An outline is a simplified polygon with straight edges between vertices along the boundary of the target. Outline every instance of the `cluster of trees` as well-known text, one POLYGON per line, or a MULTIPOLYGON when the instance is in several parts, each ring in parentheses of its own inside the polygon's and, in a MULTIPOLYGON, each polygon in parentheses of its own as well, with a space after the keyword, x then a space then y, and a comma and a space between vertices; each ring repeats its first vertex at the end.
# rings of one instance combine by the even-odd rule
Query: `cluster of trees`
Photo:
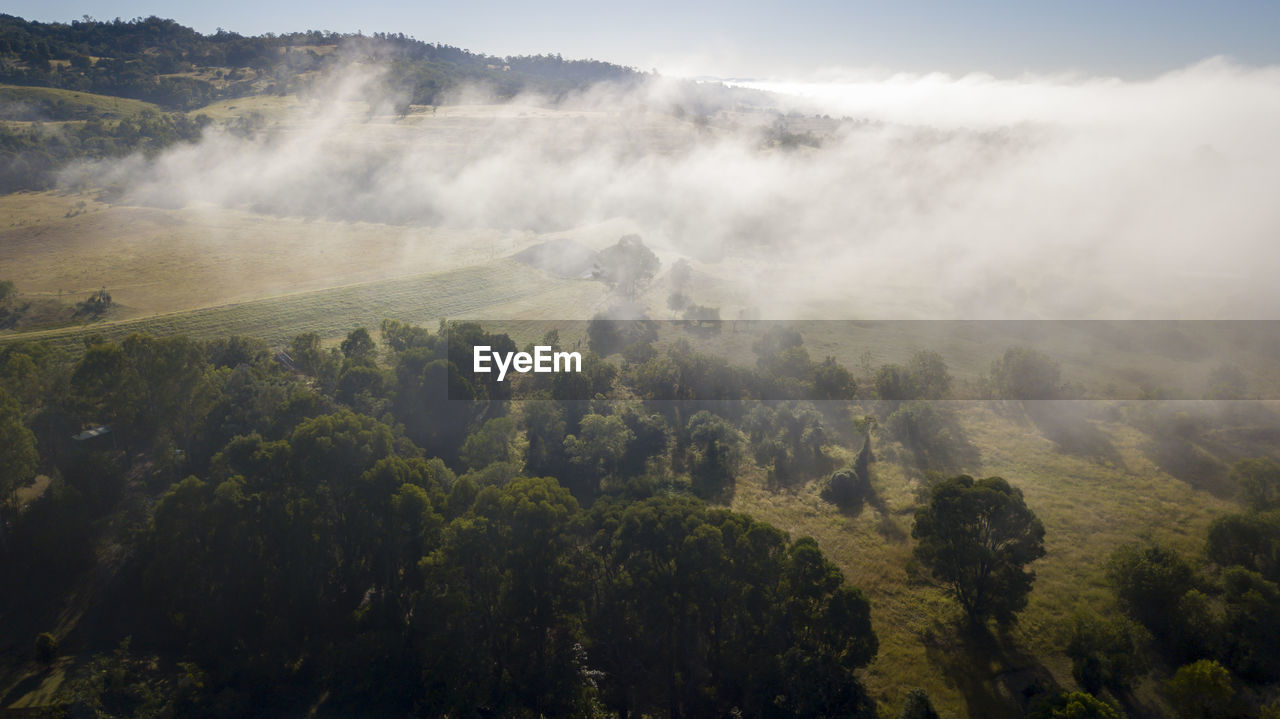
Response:
POLYGON ((1087 616, 1078 619, 1068 648, 1077 681, 1088 691, 1123 696, 1152 662, 1146 647, 1169 666, 1180 667, 1168 682, 1168 690, 1184 717, 1232 717, 1248 711, 1266 696, 1265 688, 1280 680, 1280 630, 1274 620, 1280 605, 1280 464, 1264 458, 1238 462, 1232 473, 1247 503, 1247 511, 1218 517, 1208 530, 1203 563, 1194 562, 1160 543, 1124 544, 1110 556, 1107 574, 1124 617, 1110 620, 1087 616))
MULTIPOLYGON (((323 693, 326 712, 452 716, 477 710, 496 715, 630 715, 875 716, 856 673, 877 653, 868 604, 808 538, 794 539, 766 523, 705 504, 695 494, 711 494, 731 480, 743 453, 741 432, 724 417, 710 412, 663 416, 636 402, 450 402, 449 392, 500 401, 502 385, 469 382, 455 368, 474 343, 502 347, 511 341, 472 325, 455 325, 447 335, 389 321, 381 326, 381 346, 362 328, 332 349, 304 334, 279 356, 257 341, 234 337, 209 343, 134 335, 116 343, 93 337, 72 363, 38 345, 13 343, 0 348, 0 475, 7 500, 39 471, 54 478, 45 495, 21 513, 5 501, 3 580, 25 588, 4 598, 7 607, 58 604, 107 532, 126 557, 102 595, 118 649, 97 656, 69 679, 61 699, 100 714, 224 715, 304 710, 323 693), (106 434, 71 439, 87 426, 107 426, 106 434)), ((63 650, 46 625, 26 639, 47 665, 63 650)))
MULTIPOLYGON (((951 383, 945 363, 927 352, 870 374, 877 399, 851 424, 809 402, 706 401, 736 383, 744 399, 766 373, 815 381, 818 367, 790 331, 769 332, 756 345, 758 368, 728 368, 678 342, 662 354, 645 341, 629 343, 617 365, 586 351, 583 374, 526 375, 545 396, 569 390, 591 399, 510 401, 512 385, 462 372, 476 344, 515 351, 512 339, 463 322, 432 331, 388 319, 375 334, 358 328, 334 347, 302 334, 281 354, 256 340, 234 337, 208 343, 134 335, 116 343, 93 337, 72 361, 36 344, 12 343, 0 348, 1 578, 25 588, 0 600, 13 616, 34 617, 21 641, 44 666, 83 641, 50 634, 53 613, 106 542, 123 550, 87 622, 98 628, 92 642, 119 645, 73 671, 60 698, 104 715, 290 713, 321 703, 324 712, 454 716, 476 710, 495 715, 876 716, 857 674, 878 650, 868 602, 808 538, 793 539, 767 523, 705 503, 727 499, 745 462, 754 462, 779 488, 825 477, 823 497, 847 509, 874 496, 872 433, 892 439, 894 419, 951 383), (679 403, 641 400, 657 375, 691 389, 679 403), (41 498, 19 513, 12 498, 38 471, 53 479, 41 498), (849 431, 862 442, 849 466, 834 472, 830 447, 849 431)), ((1202 567, 1158 545, 1124 545, 1107 565, 1122 616, 1079 615, 1065 645, 1080 692, 1043 692, 1029 711, 1035 717, 1120 717, 1116 705, 1155 664, 1170 666, 1166 695, 1211 717, 1244 711, 1280 678, 1280 641, 1271 618, 1280 610, 1280 464, 1253 459, 1237 465, 1233 475, 1250 509, 1213 523, 1202 567)), ((1000 478, 962 475, 930 482, 914 514, 912 553, 927 577, 958 604, 973 631, 1008 625, 1027 604, 1046 531, 1017 488, 1000 478)), ((937 716, 924 693, 913 693, 902 716, 937 716)), ((554 332, 538 343, 560 347, 554 332)))
POLYGON ((46 189, 55 186, 58 171, 73 160, 89 160, 121 157, 140 152, 149 155, 178 142, 195 142, 211 121, 206 115, 198 115, 193 118, 181 113, 143 113, 137 116, 113 122, 93 118, 76 127, 63 127, 55 131, 37 124, 21 127, 0 123, 0 193, 46 189))

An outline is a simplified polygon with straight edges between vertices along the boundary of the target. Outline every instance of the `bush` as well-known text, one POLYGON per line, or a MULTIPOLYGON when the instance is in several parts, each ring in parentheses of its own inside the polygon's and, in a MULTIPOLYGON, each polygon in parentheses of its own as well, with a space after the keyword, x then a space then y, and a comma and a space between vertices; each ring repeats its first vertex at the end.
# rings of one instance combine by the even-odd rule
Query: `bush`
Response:
POLYGON ((823 499, 843 509, 847 509, 861 504, 870 493, 871 488, 868 480, 851 469, 843 469, 831 475, 821 493, 823 499))
POLYGON ((834 504, 843 509, 849 509, 859 505, 868 499, 873 492, 870 480, 870 463, 873 458, 870 447, 870 438, 869 433, 864 439, 864 443, 855 460, 853 467, 841 470, 831 475, 821 493, 823 499, 834 504))
POLYGON ((1088 694, 1081 692, 1064 692, 1060 691, 1036 703, 1028 715, 1029 719, 1123 719, 1123 715, 1111 706, 1088 694))
POLYGON ((928 695, 924 690, 917 688, 909 692, 900 715, 901 719, 941 719, 939 715, 932 705, 928 695))
POLYGON ((97 318, 108 310, 112 303, 111 295, 103 288, 93 293, 84 301, 77 304, 76 314, 90 317, 91 318, 97 318))
POLYGON ((1145 546, 1130 544, 1115 549, 1108 562, 1107 575, 1122 609, 1157 635, 1167 639, 1176 619, 1176 609, 1183 596, 1194 587, 1195 580, 1193 568, 1176 553, 1158 545, 1145 546))
POLYGON ((1104 687, 1116 691, 1127 689, 1135 677, 1140 674, 1144 667, 1141 648, 1144 632, 1137 626, 1126 619, 1105 620, 1095 616, 1077 616, 1066 651, 1073 661, 1073 676, 1082 688, 1096 695, 1104 687))
POLYGON ((35 641, 34 648, 34 656, 37 661, 47 666, 52 664, 56 658, 58 649, 58 645, 56 640, 53 635, 47 632, 43 632, 38 635, 35 641))
POLYGON ((1214 719, 1230 716, 1230 704, 1235 691, 1229 674, 1217 661, 1201 660, 1180 668, 1166 686, 1180 717, 1187 719, 1214 719))

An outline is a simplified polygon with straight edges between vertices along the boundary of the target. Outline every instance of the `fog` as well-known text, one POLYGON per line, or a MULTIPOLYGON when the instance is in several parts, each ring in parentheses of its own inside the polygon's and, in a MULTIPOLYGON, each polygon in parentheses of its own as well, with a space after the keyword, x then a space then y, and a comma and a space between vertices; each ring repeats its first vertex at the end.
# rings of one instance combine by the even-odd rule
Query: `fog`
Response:
POLYGON ((520 97, 496 107, 478 88, 461 92, 451 104, 399 117, 376 69, 354 66, 254 133, 211 129, 199 144, 174 147, 157 156, 72 168, 63 181, 117 188, 120 202, 167 207, 226 207, 268 214, 409 225, 529 229, 546 238, 592 236, 583 227, 637 232, 665 263, 689 256, 700 276, 715 279, 728 303, 751 304, 765 317, 858 319, 947 318, 1276 319, 1280 238, 1280 68, 1252 68, 1215 58, 1147 81, 1065 76, 1000 79, 987 76, 875 75, 838 71, 799 81, 745 81, 737 91, 656 78, 629 92, 602 87, 553 105, 541 97, 520 97))

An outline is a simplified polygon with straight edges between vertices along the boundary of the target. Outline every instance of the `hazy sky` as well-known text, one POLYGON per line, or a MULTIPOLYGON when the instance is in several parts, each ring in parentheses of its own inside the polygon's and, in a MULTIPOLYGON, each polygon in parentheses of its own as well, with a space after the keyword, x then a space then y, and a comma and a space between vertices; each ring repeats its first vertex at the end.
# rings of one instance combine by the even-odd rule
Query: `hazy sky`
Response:
POLYGON ((990 72, 1000 76, 1062 72, 1147 77, 1217 55, 1227 55, 1249 65, 1280 64, 1280 3, 1275 0, 1085 0, 1044 2, 1039 0, 795 1, 783 4, 752 1, 686 3, 667 0, 621 3, 546 0, 536 3, 498 0, 482 3, 400 0, 372 3, 325 0, 268 3, 233 0, 192 2, 47 0, 9 0, 3 12, 41 21, 67 21, 87 15, 100 19, 161 15, 210 33, 219 27, 247 34, 313 29, 368 33, 390 31, 497 55, 557 52, 572 58, 592 57, 672 74, 695 75, 801 77, 832 69, 872 67, 892 71, 990 72))

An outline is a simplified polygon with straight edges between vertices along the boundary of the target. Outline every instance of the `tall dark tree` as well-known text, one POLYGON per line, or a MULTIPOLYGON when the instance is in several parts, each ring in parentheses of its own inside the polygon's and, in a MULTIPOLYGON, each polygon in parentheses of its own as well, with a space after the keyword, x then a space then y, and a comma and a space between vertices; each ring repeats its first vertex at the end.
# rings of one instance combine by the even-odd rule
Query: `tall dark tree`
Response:
POLYGON ((1025 566, 1045 555, 1043 525, 1026 505, 1021 492, 999 476, 979 480, 963 475, 942 482, 933 489, 929 504, 917 511, 911 535, 919 541, 913 553, 946 588, 976 624, 993 618, 1000 623, 1008 623, 1026 604, 1036 575, 1025 566))
POLYGON ((24 485, 34 477, 38 459, 35 436, 23 423, 21 410, 19 406, 4 390, 0 390, 0 510, 10 503, 17 489, 24 485))

